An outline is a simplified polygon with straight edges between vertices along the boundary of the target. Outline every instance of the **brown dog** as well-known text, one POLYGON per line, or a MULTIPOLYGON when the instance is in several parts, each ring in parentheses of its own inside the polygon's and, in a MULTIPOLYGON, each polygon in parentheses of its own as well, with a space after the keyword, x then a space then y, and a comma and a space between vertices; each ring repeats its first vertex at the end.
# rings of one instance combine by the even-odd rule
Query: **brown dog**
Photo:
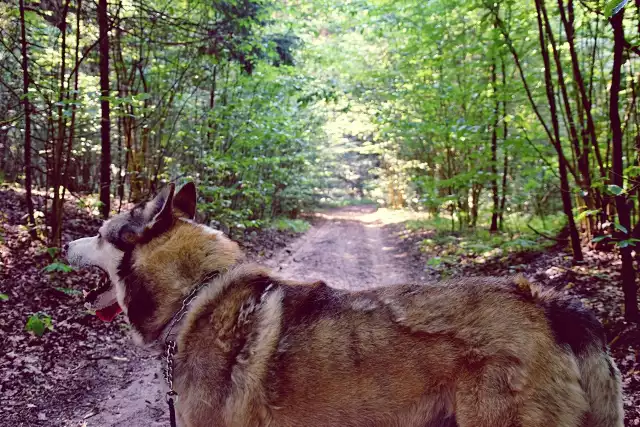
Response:
POLYGON ((76 266, 96 265, 108 273, 112 283, 90 297, 101 318, 110 318, 121 309, 127 314, 137 340, 143 344, 177 341, 172 376, 180 422, 182 426, 267 427, 388 426, 415 427, 623 427, 620 374, 608 354, 601 324, 577 302, 519 279, 468 278, 434 284, 384 287, 358 292, 339 290, 320 283, 306 285, 285 281, 259 266, 240 263, 242 256, 236 244, 217 231, 193 222, 196 204, 195 185, 188 184, 175 194, 172 184, 151 201, 105 222, 97 236, 73 241, 67 249, 69 261, 76 266))

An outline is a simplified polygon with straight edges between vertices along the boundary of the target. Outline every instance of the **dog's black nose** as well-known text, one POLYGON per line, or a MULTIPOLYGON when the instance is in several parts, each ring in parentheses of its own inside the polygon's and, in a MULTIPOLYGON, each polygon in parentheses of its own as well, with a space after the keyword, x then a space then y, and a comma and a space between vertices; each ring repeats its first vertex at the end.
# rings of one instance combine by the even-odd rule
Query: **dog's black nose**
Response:
POLYGON ((63 254, 66 254, 68 252, 69 246, 70 245, 66 244, 63 247, 63 254))

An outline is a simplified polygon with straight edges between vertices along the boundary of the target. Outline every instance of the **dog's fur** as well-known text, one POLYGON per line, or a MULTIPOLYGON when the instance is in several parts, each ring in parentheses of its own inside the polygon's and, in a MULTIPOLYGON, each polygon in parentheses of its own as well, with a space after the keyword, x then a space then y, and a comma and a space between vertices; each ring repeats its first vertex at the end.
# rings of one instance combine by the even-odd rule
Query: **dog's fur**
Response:
POLYGON ((309 284, 289 282, 258 266, 244 263, 237 245, 218 232, 193 222, 196 201, 194 184, 187 184, 176 195, 171 184, 154 199, 103 224, 99 236, 71 242, 67 256, 74 265, 98 265, 110 275, 118 302, 127 315, 139 342, 146 344, 161 342, 168 324, 192 288, 213 273, 220 273, 197 295, 179 328, 175 375, 178 414, 182 426, 259 427, 395 426, 405 427, 623 427, 620 375, 607 352, 603 328, 593 315, 575 301, 521 279, 467 278, 426 285, 403 285, 353 292, 332 288, 321 282, 309 284))

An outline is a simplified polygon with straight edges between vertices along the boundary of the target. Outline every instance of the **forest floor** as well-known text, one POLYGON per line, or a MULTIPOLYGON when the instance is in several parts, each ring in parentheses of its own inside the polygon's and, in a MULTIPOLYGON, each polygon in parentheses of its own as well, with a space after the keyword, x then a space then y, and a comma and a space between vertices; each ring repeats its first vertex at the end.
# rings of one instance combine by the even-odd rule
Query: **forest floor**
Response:
MULTIPOLYGON (((24 210, 21 194, 11 189, 0 189, 0 292, 8 296, 7 301, 0 301, 0 340, 3 350, 0 354, 0 394, 4 403, 0 426, 165 426, 168 422, 159 357, 133 345, 127 337, 127 325, 122 316, 112 323, 103 323, 84 310, 80 290, 93 287, 99 278, 94 272, 45 273, 40 270, 51 262, 45 248, 39 243, 32 243, 22 227, 24 210), (52 329, 39 338, 24 330, 27 317, 35 312, 43 312, 52 318, 52 329)), ((426 253, 422 242, 431 235, 430 231, 410 232, 403 226, 408 214, 365 206, 326 210, 315 215, 313 227, 302 236, 268 230, 253 235, 242 244, 251 258, 272 267, 281 276, 307 280, 321 279, 333 286, 354 289, 375 285, 429 280, 443 276, 524 274, 528 277, 578 296, 595 311, 608 329, 613 354, 624 376, 626 398, 627 426, 640 426, 640 333, 637 327, 625 324, 621 317, 616 258, 612 254, 587 252, 588 263, 580 267, 573 266, 564 252, 558 249, 521 253, 481 260, 475 257, 462 257, 454 264, 436 268, 426 267, 426 259, 438 255, 438 248, 426 253)), ((70 207, 67 213, 68 224, 63 240, 67 241, 94 233, 101 221, 82 209, 70 207)))

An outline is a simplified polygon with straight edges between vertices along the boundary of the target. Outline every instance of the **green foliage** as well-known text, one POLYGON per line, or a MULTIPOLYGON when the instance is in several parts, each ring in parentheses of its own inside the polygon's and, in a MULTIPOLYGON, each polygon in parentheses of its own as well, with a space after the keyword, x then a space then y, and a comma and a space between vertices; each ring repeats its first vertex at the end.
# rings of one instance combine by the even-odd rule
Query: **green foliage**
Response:
MULTIPOLYGON (((459 232, 451 233, 451 221, 447 218, 437 217, 427 220, 411 220, 406 223, 406 227, 413 231, 431 231, 431 236, 423 240, 422 245, 424 250, 429 253, 437 253, 438 257, 429 257, 428 265, 435 268, 443 268, 458 263, 461 257, 469 257, 481 262, 510 253, 542 250, 555 243, 533 232, 529 226, 544 234, 553 235, 558 233, 565 223, 564 215, 558 215, 543 218, 525 218, 519 215, 514 215, 507 217, 509 231, 505 232, 490 233, 487 229, 481 228, 474 229, 466 228, 459 232)), ((483 218, 480 222, 484 224, 487 218, 483 218)))
POLYGON ((57 255, 60 251, 60 249, 55 247, 48 247, 46 250, 47 253, 52 260, 56 259, 57 255))
POLYGON ((1 301, 5 301, 9 300, 9 296, 7 294, 1 293, 0 294, 0 299, 1 301))
POLYGON ((624 189, 616 185, 607 185, 606 188, 608 192, 609 193, 613 195, 618 196, 624 193, 624 189))
POLYGON ((75 296, 82 295, 82 292, 78 290, 70 288, 60 287, 55 287, 56 290, 70 296, 75 296))
POLYGON ((609 0, 605 5, 604 12, 605 16, 609 18, 615 15, 621 11, 627 4, 629 0, 609 0))
POLYGON ((47 330, 53 331, 54 330, 51 317, 45 313, 40 312, 33 314, 28 318, 25 326, 25 330, 32 333, 40 338, 47 330))
POLYGON ((355 206, 376 205, 376 202, 374 200, 366 198, 362 199, 354 198, 356 199, 345 197, 343 198, 325 198, 320 201, 319 207, 324 208, 333 208, 351 206, 355 206))
POLYGON ((625 234, 628 234, 628 232, 627 228, 618 223, 615 223, 614 226, 614 228, 621 232, 625 234))
POLYGON ((66 273, 73 271, 72 267, 62 262, 58 261, 55 261, 50 264, 44 267, 41 271, 48 273, 53 273, 57 272, 66 273))
POLYGON ((278 230, 285 231, 292 231, 296 233, 303 233, 309 230, 311 226, 307 221, 300 219, 296 219, 282 218, 277 218, 272 221, 270 227, 278 230))

